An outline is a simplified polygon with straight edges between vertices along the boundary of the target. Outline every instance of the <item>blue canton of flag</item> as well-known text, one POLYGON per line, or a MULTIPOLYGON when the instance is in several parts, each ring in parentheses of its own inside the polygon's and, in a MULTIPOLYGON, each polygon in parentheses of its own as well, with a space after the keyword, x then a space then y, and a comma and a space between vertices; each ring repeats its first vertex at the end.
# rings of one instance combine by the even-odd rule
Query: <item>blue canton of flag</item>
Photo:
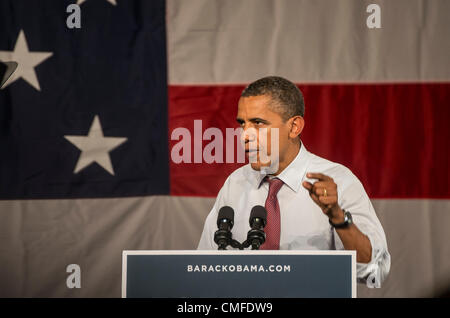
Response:
POLYGON ((0 199, 121 197, 169 193, 169 163, 168 159, 165 1, 121 1, 119 10, 116 1, 96 0, 77 1, 82 10, 82 29, 68 29, 66 7, 76 1, 30 0, 0 0, 0 61, 18 61, 20 67, 0 92, 0 199))

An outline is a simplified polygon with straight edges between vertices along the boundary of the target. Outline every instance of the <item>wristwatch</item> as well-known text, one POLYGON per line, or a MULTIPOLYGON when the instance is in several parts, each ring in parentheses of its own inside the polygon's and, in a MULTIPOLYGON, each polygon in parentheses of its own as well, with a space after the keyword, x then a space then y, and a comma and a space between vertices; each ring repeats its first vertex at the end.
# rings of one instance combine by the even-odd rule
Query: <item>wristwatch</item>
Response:
POLYGON ((352 224, 353 222, 351 213, 347 211, 343 210, 344 214, 344 222, 337 224, 332 223, 331 219, 329 219, 329 221, 330 225, 337 229, 340 229, 345 228, 352 224))

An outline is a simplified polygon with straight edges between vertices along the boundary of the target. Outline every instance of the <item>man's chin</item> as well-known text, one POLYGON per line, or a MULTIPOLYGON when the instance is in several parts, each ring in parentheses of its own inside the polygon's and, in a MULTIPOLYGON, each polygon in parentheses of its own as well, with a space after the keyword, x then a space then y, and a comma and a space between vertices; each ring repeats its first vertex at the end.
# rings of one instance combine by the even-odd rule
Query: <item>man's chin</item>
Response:
POLYGON ((266 172, 271 169, 271 165, 270 163, 266 164, 262 164, 262 163, 258 161, 259 162, 250 163, 251 166, 253 170, 260 171, 266 171, 266 172))
POLYGON ((279 165, 278 167, 278 162, 275 162, 275 164, 270 163, 272 162, 262 164, 260 161, 256 161, 258 162, 250 162, 250 164, 253 170, 258 171, 259 171, 264 174, 276 174, 278 171, 279 165))
POLYGON ((258 162, 254 163, 250 163, 251 166, 253 170, 260 171, 261 169, 261 164, 258 162))

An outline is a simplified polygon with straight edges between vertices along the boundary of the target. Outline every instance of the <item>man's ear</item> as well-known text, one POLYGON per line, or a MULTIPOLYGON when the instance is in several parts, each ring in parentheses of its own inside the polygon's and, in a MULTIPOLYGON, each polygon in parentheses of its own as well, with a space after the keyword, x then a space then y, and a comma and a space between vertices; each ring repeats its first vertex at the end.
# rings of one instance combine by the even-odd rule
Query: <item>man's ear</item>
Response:
POLYGON ((290 127, 289 137, 293 139, 298 137, 301 133, 304 127, 305 123, 303 117, 299 116, 295 116, 290 119, 291 123, 291 129, 290 127))

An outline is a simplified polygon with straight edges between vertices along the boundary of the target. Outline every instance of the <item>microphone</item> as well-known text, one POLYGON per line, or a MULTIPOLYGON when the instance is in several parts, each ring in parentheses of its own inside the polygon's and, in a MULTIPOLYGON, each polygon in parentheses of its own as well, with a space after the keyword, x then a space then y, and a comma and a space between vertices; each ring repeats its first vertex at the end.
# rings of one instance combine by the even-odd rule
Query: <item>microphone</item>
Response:
POLYGON ((16 62, 1 62, 0 60, 0 90, 6 82, 16 69, 18 65, 16 62))
POLYGON ((218 214, 217 223, 218 229, 214 235, 214 241, 218 246, 218 250, 225 250, 227 246, 232 243, 232 235, 231 230, 234 224, 234 211, 230 206, 225 206, 220 209, 218 214))
POLYGON ((265 241, 266 235, 263 229, 266 225, 267 221, 267 212, 265 208, 261 205, 257 205, 252 208, 249 220, 250 225, 251 229, 248 233, 247 238, 247 246, 251 245, 253 250, 258 250, 265 241))

